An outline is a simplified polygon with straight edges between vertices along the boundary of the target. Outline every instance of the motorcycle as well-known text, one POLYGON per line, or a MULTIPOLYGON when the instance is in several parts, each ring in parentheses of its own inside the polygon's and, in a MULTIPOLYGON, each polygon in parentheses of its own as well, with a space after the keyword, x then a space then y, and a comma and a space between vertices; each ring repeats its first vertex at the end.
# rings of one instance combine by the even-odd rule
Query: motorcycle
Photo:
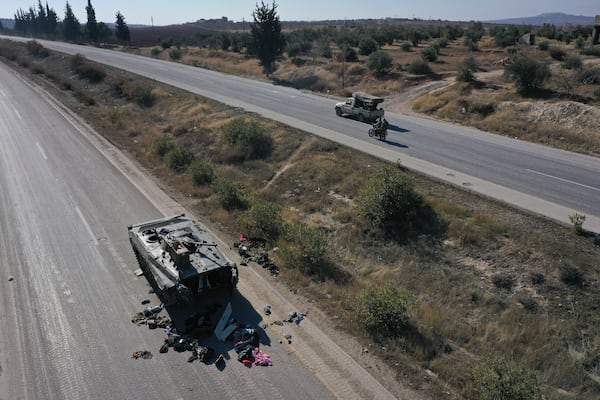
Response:
POLYGON ((369 137, 376 137, 380 140, 385 142, 387 134, 387 130, 386 128, 378 127, 374 124, 373 124, 372 128, 369 129, 368 133, 369 137))

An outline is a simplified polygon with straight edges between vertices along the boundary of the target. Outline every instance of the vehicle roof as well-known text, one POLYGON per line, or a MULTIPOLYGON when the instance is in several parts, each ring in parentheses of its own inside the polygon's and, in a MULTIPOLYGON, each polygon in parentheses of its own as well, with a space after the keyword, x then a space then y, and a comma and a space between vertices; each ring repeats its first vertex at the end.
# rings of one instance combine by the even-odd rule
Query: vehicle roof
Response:
POLYGON ((357 98, 363 101, 367 101, 375 103, 380 103, 384 101, 385 100, 381 97, 373 96, 369 94, 362 92, 353 92, 353 97, 357 98))

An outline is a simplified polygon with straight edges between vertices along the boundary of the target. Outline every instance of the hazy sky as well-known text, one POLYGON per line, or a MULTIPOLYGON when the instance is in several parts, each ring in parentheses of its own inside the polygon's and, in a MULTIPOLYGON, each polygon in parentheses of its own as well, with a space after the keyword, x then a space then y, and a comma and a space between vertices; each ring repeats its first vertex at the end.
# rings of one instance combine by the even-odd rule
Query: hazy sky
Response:
MULTIPOLYGON (((412 0, 408 1, 394 0, 277 0, 279 14, 282 20, 312 20, 374 18, 415 18, 470 21, 532 16, 550 12, 561 12, 569 14, 591 16, 600 15, 600 0, 508 0, 494 1, 460 0, 412 0)), ((164 25, 191 22, 201 19, 219 18, 225 16, 234 21, 251 20, 257 2, 253 0, 170 0, 91 0, 98 21, 114 22, 116 12, 120 10, 129 24, 147 24, 164 25)), ((0 0, 0 18, 12 18, 19 8, 27 11, 30 6, 37 5, 38 0, 0 0)), ((70 0, 71 7, 82 24, 87 20, 85 9, 88 0, 70 0)), ((64 17, 65 0, 47 0, 49 6, 55 10, 61 19, 64 17)), ((42 4, 46 5, 46 0, 42 0, 42 4)))

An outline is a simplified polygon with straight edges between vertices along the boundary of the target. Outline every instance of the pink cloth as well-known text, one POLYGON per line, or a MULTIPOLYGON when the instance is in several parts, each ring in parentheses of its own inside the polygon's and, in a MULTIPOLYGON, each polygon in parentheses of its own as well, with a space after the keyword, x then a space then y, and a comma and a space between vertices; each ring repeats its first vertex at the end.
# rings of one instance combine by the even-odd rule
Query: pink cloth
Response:
POLYGON ((259 348, 256 348, 253 353, 255 359, 254 364, 258 366, 272 366, 273 364, 270 358, 270 355, 262 352, 259 348))

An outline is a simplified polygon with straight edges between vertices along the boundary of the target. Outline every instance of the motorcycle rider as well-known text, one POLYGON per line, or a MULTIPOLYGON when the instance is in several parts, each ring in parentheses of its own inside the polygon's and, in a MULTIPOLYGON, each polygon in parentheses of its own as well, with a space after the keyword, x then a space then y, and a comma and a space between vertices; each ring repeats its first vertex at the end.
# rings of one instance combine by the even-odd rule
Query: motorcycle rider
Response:
POLYGON ((373 123, 373 127, 376 131, 377 135, 380 136, 385 135, 385 131, 386 132, 389 125, 388 121, 382 116, 381 116, 373 123))

